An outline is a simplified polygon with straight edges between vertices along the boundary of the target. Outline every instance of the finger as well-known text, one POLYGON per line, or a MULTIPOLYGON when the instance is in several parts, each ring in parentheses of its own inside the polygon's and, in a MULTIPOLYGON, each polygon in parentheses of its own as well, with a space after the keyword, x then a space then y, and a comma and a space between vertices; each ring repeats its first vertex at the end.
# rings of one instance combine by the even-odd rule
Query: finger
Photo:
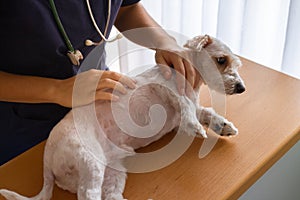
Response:
POLYGON ((159 66, 160 70, 163 75, 165 79, 169 80, 171 78, 172 72, 170 68, 165 60, 162 56, 157 56, 156 59, 157 64, 159 64, 159 66))
POLYGON ((103 100, 118 101, 119 99, 119 97, 118 96, 111 93, 102 91, 100 90, 101 91, 97 91, 95 95, 95 100, 103 100))
POLYGON ((195 88, 199 88, 202 83, 202 80, 199 72, 198 71, 194 71, 196 72, 195 83, 194 89, 195 88))
POLYGON ((131 89, 135 89, 136 80, 132 79, 129 77, 116 72, 110 71, 106 71, 104 72, 103 73, 103 74, 100 79, 110 79, 121 82, 121 83, 125 85, 131 89))
POLYGON ((189 84, 188 87, 189 87, 193 88, 195 84, 195 70, 193 66, 192 67, 191 63, 186 60, 183 60, 184 65, 186 73, 187 80, 189 84))
POLYGON ((185 71, 183 62, 181 58, 175 58, 173 62, 174 68, 176 71, 176 78, 177 88, 179 92, 180 95, 184 95, 185 91, 185 71))
POLYGON ((122 75, 119 73, 112 71, 103 71, 102 75, 101 75, 100 79, 109 79, 116 80, 116 81, 120 79, 122 75))
POLYGON ((190 99, 194 99, 194 85, 196 77, 195 76, 195 72, 193 66, 192 67, 189 63, 189 65, 186 64, 189 62, 184 60, 186 72, 187 73, 186 76, 187 78, 185 90, 186 94, 186 96, 190 98, 190 99))
POLYGON ((135 89, 136 87, 136 80, 133 79, 125 75, 122 75, 120 79, 118 81, 125 85, 129 88, 131 89, 135 89))
POLYGON ((199 89, 200 85, 204 82, 203 81, 201 77, 200 73, 196 68, 195 71, 195 81, 194 88, 195 88, 199 89))
POLYGON ((127 91, 123 84, 121 84, 121 83, 111 79, 107 78, 105 79, 103 79, 99 81, 97 88, 97 90, 106 89, 111 89, 116 90, 122 93, 123 94, 127 94, 127 91))

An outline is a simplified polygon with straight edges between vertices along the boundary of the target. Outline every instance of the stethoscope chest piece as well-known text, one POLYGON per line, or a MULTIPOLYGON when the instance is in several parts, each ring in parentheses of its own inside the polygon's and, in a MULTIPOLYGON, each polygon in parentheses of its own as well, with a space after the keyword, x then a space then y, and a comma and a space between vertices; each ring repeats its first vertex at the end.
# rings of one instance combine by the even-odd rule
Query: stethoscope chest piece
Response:
MULTIPOLYGON (((53 14, 59 30, 63 37, 68 48, 67 56, 68 56, 72 64, 78 66, 80 65, 80 60, 83 60, 83 56, 81 52, 79 50, 75 50, 62 24, 60 19, 55 5, 54 0, 49 0, 50 4, 51 10, 53 14)), ((99 42, 94 42, 90 40, 86 40, 85 43, 86 46, 99 45, 100 45, 102 41, 108 42, 112 42, 116 40, 121 38, 122 36, 123 35, 119 34, 115 37, 111 39, 106 38, 105 36, 107 32, 110 20, 111 10, 111 0, 108 0, 108 15, 107 17, 108 19, 106 23, 105 28, 104 35, 98 27, 93 15, 90 5, 89 0, 86 0, 87 5, 90 16, 94 26, 97 31, 101 37, 103 39, 99 42)))
POLYGON ((72 52, 70 51, 68 51, 67 55, 72 63, 74 65, 79 66, 80 64, 80 60, 83 60, 83 56, 81 52, 78 50, 76 50, 72 52))

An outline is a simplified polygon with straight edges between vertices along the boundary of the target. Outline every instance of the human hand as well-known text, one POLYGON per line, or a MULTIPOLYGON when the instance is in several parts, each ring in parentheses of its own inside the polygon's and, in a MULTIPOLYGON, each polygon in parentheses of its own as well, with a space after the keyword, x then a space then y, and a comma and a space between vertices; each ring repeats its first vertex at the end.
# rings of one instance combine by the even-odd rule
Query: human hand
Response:
POLYGON ((176 79, 177 87, 179 94, 183 95, 187 93, 189 93, 189 88, 193 89, 197 87, 201 84, 200 79, 200 75, 198 71, 194 69, 193 65, 188 61, 188 56, 186 52, 183 48, 182 48, 176 44, 172 43, 165 45, 160 49, 156 49, 155 57, 156 63, 161 65, 160 66, 161 71, 166 79, 170 79, 172 75, 172 72, 170 67, 172 67, 176 70, 176 79))
POLYGON ((135 87, 135 81, 132 79, 126 76, 116 72, 91 69, 91 70, 82 73, 70 78, 60 81, 58 89, 57 102, 59 104, 66 107, 75 107, 89 104, 97 100, 105 100, 116 101, 120 98, 114 93, 113 95, 112 91, 115 90, 123 94, 127 94, 127 88, 134 89, 135 87))

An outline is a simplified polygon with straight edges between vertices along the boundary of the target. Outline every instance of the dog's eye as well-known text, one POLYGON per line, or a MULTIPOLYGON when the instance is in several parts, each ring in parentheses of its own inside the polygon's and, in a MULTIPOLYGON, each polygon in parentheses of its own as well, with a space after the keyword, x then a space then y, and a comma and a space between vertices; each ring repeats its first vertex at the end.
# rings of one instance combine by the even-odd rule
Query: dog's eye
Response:
POLYGON ((225 64, 226 60, 227 62, 226 57, 218 57, 217 60, 218 63, 222 65, 225 64))

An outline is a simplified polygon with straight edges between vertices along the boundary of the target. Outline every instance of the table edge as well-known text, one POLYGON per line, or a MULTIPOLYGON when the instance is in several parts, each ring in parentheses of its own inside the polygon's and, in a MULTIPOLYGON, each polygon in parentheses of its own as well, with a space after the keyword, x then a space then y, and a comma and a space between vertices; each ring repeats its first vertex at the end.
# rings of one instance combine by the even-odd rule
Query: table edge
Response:
POLYGON ((260 163, 256 169, 250 173, 245 177, 240 179, 240 180, 234 187, 234 188, 229 191, 224 195, 224 199, 238 199, 245 192, 261 177, 265 174, 267 170, 268 170, 281 158, 300 140, 300 126, 294 130, 289 136, 285 138, 279 146, 271 153, 267 157, 264 161, 260 163))

